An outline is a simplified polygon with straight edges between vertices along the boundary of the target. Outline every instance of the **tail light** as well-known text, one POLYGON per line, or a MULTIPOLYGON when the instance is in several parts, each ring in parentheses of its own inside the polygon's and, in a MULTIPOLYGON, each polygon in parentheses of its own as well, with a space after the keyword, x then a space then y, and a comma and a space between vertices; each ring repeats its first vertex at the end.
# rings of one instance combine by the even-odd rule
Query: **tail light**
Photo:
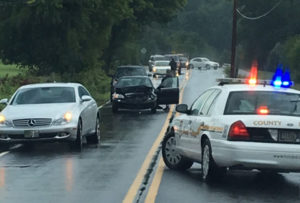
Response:
POLYGON ((242 121, 237 121, 231 125, 228 136, 228 140, 241 141, 245 140, 249 140, 250 138, 248 131, 246 127, 242 121))

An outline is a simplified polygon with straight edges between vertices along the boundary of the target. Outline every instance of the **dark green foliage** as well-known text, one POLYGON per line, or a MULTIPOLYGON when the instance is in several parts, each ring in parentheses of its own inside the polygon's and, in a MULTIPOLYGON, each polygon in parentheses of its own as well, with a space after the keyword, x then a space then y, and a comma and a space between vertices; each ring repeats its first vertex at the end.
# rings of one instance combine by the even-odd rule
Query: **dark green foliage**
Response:
POLYGON ((100 61, 104 50, 107 46, 111 28, 115 24, 131 15, 131 10, 128 6, 129 0, 116 1, 104 0, 105 1, 95 0, 37 0, 30 4, 21 4, 21 3, 2 5, 0 8, 0 57, 6 62, 18 64, 22 66, 37 67, 39 68, 40 73, 46 74, 53 71, 61 73, 66 72, 72 72, 74 73, 95 65, 100 61))
MULTIPOLYGON (((268 15, 258 20, 253 21, 244 19, 239 16, 238 33, 238 39, 239 43, 242 47, 243 60, 247 65, 249 67, 253 59, 257 59, 260 66, 260 69, 271 70, 275 69, 277 63, 289 63, 289 61, 283 61, 283 55, 284 55, 281 44, 289 38, 297 34, 300 34, 300 25, 299 21, 300 15, 299 11, 300 9, 300 2, 291 0, 289 1, 282 1, 280 5, 268 15)), ((259 16, 272 8, 279 0, 259 1, 261 0, 239 0, 239 6, 241 11, 248 16, 259 16)))

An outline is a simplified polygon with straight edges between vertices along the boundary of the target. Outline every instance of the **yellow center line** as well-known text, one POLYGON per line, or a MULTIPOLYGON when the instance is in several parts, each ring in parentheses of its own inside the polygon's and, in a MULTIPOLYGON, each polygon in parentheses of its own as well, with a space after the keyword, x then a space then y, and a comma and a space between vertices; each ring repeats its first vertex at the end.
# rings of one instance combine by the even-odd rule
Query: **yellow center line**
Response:
MULTIPOLYGON (((162 157, 160 157, 158 166, 157 168, 151 184, 149 188, 148 193, 145 200, 145 203, 153 203, 155 202, 159 187, 161 182, 165 167, 165 165, 163 161, 162 157)), ((181 88, 183 88, 181 92, 180 99, 179 98, 179 103, 182 103, 182 101, 184 90, 186 84, 181 88)), ((176 114, 177 116, 177 113, 176 114)))
POLYGON ((158 192, 159 187, 161 182, 165 167, 165 165, 163 161, 162 157, 160 157, 158 166, 152 182, 147 195, 145 201, 145 203, 154 203, 158 192))
MULTIPOLYGON (((154 155, 158 148, 164 136, 166 131, 169 124, 169 121, 171 117, 175 107, 172 105, 166 119, 161 131, 160 132, 157 138, 153 144, 144 161, 134 181, 130 187, 124 199, 123 198, 123 203, 132 203, 134 200, 139 190, 139 188, 142 183, 144 176, 145 175, 154 155)), ((186 84, 187 80, 186 78, 184 85, 182 86, 181 93, 179 100, 180 102, 182 99, 182 92, 186 84)))

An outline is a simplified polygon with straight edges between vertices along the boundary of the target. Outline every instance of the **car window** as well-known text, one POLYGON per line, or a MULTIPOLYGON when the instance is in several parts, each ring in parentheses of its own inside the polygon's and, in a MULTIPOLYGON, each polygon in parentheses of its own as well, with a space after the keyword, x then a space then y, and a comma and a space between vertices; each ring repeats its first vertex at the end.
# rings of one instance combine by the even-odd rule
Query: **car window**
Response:
POLYGON ((157 66, 169 66, 169 63, 171 62, 167 61, 156 61, 155 64, 157 66))
POLYGON ((201 110, 199 113, 199 115, 207 115, 209 110, 210 110, 211 107, 217 97, 220 93, 221 91, 216 89, 209 97, 206 101, 201 110))
POLYGON ((114 77, 119 78, 125 76, 146 76, 147 74, 145 69, 140 67, 121 67, 123 68, 118 68, 116 74, 116 76, 114 77))
POLYGON ((79 88, 78 86, 78 91, 80 99, 82 96, 90 96, 89 92, 84 88, 81 86, 79 88))
POLYGON ((161 84, 160 87, 163 88, 178 88, 178 78, 176 77, 167 77, 163 79, 161 84))
POLYGON ((258 109, 262 107, 269 109, 269 115, 283 115, 300 116, 300 95, 298 94, 281 92, 265 91, 255 91, 257 92, 249 91, 241 91, 237 92, 231 92, 229 96, 227 101, 226 106, 224 113, 225 115, 236 114, 257 114, 258 109))
POLYGON ((18 91, 16 95, 13 99, 11 103, 13 105, 33 104, 37 104, 58 103, 72 103, 76 102, 75 96, 75 92, 73 87, 36 87, 34 88, 25 88, 18 91))
POLYGON ((210 90, 208 90, 198 97, 196 100, 193 104, 190 110, 192 116, 193 115, 198 115, 200 110, 209 96, 216 90, 212 89, 210 90))

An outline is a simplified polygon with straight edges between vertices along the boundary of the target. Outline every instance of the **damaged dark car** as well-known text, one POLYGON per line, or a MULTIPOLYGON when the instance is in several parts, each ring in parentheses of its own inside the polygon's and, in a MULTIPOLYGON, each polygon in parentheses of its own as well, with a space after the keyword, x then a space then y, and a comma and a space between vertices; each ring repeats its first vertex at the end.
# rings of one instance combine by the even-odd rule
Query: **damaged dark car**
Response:
POLYGON ((156 88, 154 87, 152 82, 149 77, 141 76, 126 76, 120 78, 115 86, 114 92, 112 95, 112 112, 117 113, 121 109, 150 109, 152 113, 156 113, 156 111, 159 105, 178 104, 179 100, 179 82, 177 77, 169 77, 164 79, 160 85, 156 88))

